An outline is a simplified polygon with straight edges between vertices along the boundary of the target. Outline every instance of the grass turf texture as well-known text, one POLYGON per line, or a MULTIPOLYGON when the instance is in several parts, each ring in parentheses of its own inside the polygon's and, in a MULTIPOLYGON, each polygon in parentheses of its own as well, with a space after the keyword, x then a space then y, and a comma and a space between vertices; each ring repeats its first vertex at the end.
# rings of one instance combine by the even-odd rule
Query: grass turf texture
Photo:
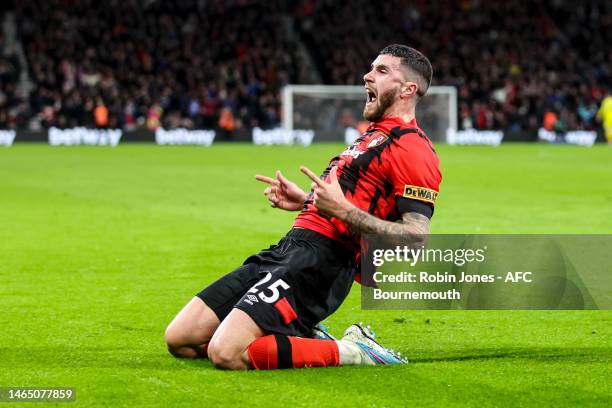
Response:
MULTIPOLYGON (((269 208, 261 193, 264 186, 254 180, 254 173, 272 174, 278 168, 305 187, 310 185, 297 168, 302 163, 319 172, 341 145, 320 145, 304 148, 216 145, 210 148, 124 145, 114 149, 85 147, 56 148, 40 145, 18 145, 0 151, 0 386, 71 386, 77 389, 77 402, 69 406, 225 406, 351 406, 463 405, 472 406, 548 406, 605 405, 611 403, 612 311, 361 311, 357 286, 342 307, 327 321, 337 335, 353 321, 371 322, 385 345, 398 349, 411 358, 409 365, 389 367, 351 367, 260 372, 224 372, 213 369, 208 361, 177 360, 167 355, 162 337, 166 324, 198 290, 241 263, 246 256, 277 241, 290 227, 294 215, 269 208)), ((445 178, 433 223, 434 233, 612 233, 612 149, 600 146, 590 149, 566 146, 506 145, 498 148, 438 146, 445 178)))

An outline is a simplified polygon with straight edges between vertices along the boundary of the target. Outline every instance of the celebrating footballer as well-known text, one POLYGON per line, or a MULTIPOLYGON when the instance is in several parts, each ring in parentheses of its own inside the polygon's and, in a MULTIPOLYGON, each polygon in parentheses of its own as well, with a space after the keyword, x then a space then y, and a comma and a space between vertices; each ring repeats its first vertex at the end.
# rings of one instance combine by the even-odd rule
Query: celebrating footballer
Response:
POLYGON ((433 77, 431 63, 421 52, 404 45, 389 45, 380 52, 363 78, 367 98, 362 116, 372 124, 352 145, 331 160, 320 177, 303 165, 300 170, 311 180, 311 190, 306 192, 278 172, 274 178, 258 175, 256 179, 268 184, 264 192, 271 206, 285 211, 299 211, 292 228, 277 244, 247 258, 242 265, 202 290, 181 310, 167 328, 165 338, 170 354, 185 358, 209 358, 217 368, 234 370, 392 364, 406 362, 399 354, 382 346, 371 331, 359 324, 350 325, 341 339, 335 339, 318 324, 337 310, 348 294, 354 281, 359 279, 358 270, 361 234, 395 234, 422 241, 427 237, 441 179, 438 157, 430 140, 417 124, 414 107, 426 93, 433 77))

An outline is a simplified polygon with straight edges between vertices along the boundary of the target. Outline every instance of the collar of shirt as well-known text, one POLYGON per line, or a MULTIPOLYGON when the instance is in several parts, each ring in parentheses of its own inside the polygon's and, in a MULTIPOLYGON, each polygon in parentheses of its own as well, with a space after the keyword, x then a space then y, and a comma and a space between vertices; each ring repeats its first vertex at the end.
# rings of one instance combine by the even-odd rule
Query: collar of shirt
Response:
POLYGON ((408 122, 403 121, 400 117, 391 117, 389 118, 385 118, 377 122, 372 122, 368 130, 375 128, 379 129, 388 134, 390 133, 392 129, 396 127, 409 128, 413 128, 418 127, 417 123, 415 118, 408 122))

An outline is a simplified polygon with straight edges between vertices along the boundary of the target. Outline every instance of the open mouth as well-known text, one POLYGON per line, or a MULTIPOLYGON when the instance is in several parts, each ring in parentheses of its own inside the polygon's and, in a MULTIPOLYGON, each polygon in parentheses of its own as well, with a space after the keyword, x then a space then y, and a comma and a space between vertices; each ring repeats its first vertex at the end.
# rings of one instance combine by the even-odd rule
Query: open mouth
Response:
POLYGON ((375 92, 369 89, 366 89, 367 97, 366 101, 366 105, 369 105, 376 102, 377 98, 375 92))

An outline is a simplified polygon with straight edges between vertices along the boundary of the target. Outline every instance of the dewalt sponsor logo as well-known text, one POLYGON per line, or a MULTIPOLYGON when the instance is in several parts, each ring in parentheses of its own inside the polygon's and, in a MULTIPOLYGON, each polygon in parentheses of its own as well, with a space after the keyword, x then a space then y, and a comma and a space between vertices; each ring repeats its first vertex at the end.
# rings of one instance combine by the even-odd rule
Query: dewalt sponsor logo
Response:
POLYGON ((404 197, 422 201, 434 204, 438 196, 438 192, 434 190, 422 187, 410 185, 405 185, 404 190, 404 197))

